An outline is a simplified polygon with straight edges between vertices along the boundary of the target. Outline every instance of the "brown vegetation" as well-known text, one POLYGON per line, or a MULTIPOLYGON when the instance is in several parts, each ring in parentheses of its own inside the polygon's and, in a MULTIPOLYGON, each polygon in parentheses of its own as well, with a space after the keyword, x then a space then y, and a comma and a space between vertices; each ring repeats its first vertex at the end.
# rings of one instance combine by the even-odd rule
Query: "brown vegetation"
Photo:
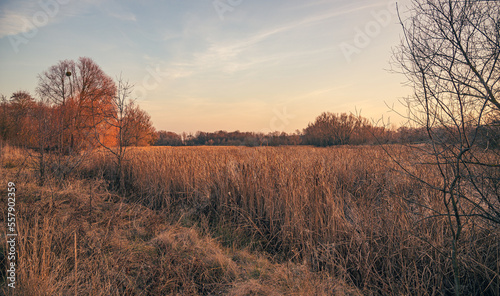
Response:
MULTIPOLYGON (((27 151, 6 146, 1 151, 0 179, 16 181, 18 198, 16 208, 19 222, 17 229, 20 240, 18 244, 18 284, 15 291, 4 286, 6 274, 2 273, 1 293, 8 295, 71 295, 76 293, 83 295, 203 295, 216 294, 237 295, 361 295, 357 288, 351 288, 339 279, 335 279, 325 272, 312 272, 306 265, 290 262, 275 263, 269 255, 253 252, 246 248, 233 248, 223 245, 202 227, 194 225, 193 217, 179 220, 163 210, 153 210, 125 199, 109 190, 105 179, 94 178, 82 179, 75 175, 61 183, 58 178, 48 179, 44 187, 40 187, 33 180, 37 172, 26 169, 30 160, 27 151), (77 277, 75 281, 74 233, 77 237, 77 277)), ((86 167, 100 169, 98 163, 99 159, 96 155, 86 167)), ((6 263, 4 245, 0 247, 2 272, 6 263)), ((1 234, 5 234, 5 211, 2 215, 1 234)), ((4 186, 1 191, 3 203, 7 192, 4 186)), ((79 171, 83 175, 89 171, 79 171)))
MULTIPOLYGON (((31 182, 34 172, 24 171, 18 179, 22 222, 19 226, 19 235, 24 238, 18 251, 22 264, 19 280, 24 295, 53 295, 74 293, 73 234, 78 233, 78 292, 84 295, 156 295, 169 294, 204 295, 221 293, 231 295, 335 295, 354 294, 411 295, 444 295, 453 292, 453 270, 450 249, 451 240, 444 216, 433 215, 443 207, 439 194, 396 170, 396 166, 380 147, 344 147, 333 148, 291 147, 270 147, 250 148, 222 147, 138 148, 131 150, 123 165, 127 196, 114 195, 116 168, 113 159, 106 151, 97 151, 75 172, 71 180, 40 187, 31 182)), ((458 247, 461 281, 467 294, 499 295, 499 228, 480 220, 472 220, 463 228, 458 247)), ((9 180, 23 158, 20 154, 16 157, 4 155, 2 174, 9 180)), ((422 165, 413 168, 415 174, 428 177, 438 173, 432 166, 422 165)), ((407 147, 390 146, 409 162, 415 157, 407 147)))

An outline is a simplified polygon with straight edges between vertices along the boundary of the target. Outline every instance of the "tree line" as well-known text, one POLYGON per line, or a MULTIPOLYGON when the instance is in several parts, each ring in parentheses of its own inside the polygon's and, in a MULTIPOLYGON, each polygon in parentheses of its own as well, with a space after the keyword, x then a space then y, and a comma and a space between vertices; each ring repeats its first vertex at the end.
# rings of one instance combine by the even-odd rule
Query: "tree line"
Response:
POLYGON ((86 149, 100 147, 133 146, 149 145, 154 143, 156 134, 149 115, 136 104, 130 97, 131 86, 123 82, 121 78, 116 82, 109 76, 90 58, 82 57, 76 61, 70 60, 61 61, 57 64, 52 66, 38 76, 38 82, 35 95, 23 90, 17 91, 8 98, 2 94, 0 104, 0 139, 13 145, 44 151, 55 151, 66 155, 79 152, 86 149), (125 99, 119 97, 127 91, 125 99))
MULTIPOLYGON (((109 76, 90 58, 82 57, 76 61, 68 60, 61 61, 39 74, 35 96, 26 91, 17 91, 8 98, 2 94, 0 98, 0 140, 17 146, 46 151, 55 151, 62 155, 66 155, 97 147, 164 146, 189 146, 204 145, 227 146, 258 146, 309 145, 320 146, 378 144, 391 143, 414 144, 429 142, 428 129, 424 126, 390 128, 373 124, 366 118, 354 114, 325 112, 320 115, 304 129, 289 133, 276 131, 268 134, 255 132, 227 131, 184 133, 179 134, 165 130, 156 131, 149 115, 130 98, 133 86, 119 78, 115 81, 109 76)), ((500 135, 499 120, 493 117, 486 123, 462 129, 460 133, 473 133, 481 146, 498 147, 500 135)), ((451 142, 458 140, 449 131, 448 125, 435 130, 436 136, 451 142)))
MULTIPOLYGON (((324 112, 305 128, 301 131, 297 130, 293 133, 280 132, 278 131, 266 134, 255 132, 227 131, 205 132, 199 131, 194 134, 190 133, 178 133, 161 130, 156 133, 155 146, 193 146, 202 145, 225 146, 269 146, 292 145, 311 145, 321 147, 340 145, 367 145, 396 143, 403 144, 417 144, 430 142, 425 127, 412 127, 404 126, 397 128, 384 127, 373 124, 366 118, 352 114, 324 112)), ((498 147, 498 139, 500 135, 500 129, 492 129, 490 125, 482 128, 482 138, 485 145, 498 147)), ((442 134, 446 134, 443 129, 442 134)))

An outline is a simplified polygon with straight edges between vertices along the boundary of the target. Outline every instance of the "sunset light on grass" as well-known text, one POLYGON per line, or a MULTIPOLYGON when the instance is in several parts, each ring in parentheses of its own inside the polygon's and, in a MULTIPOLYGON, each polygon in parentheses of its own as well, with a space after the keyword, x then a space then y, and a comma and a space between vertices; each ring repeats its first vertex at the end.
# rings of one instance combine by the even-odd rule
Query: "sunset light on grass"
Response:
POLYGON ((0 2, 0 238, 0 295, 10 296, 67 295, 118 296, 127 295, 338 296, 355 295, 500 296, 500 0, 326 0, 298 1, 205 0, 201 1, 63 0, 7 1, 0 2))

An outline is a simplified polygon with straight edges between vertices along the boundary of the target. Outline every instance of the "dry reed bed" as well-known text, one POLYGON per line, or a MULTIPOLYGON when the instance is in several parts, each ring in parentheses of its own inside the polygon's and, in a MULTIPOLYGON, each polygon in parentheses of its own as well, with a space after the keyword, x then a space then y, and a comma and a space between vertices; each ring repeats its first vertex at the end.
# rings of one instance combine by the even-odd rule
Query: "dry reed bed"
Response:
MULTIPOLYGON (((420 203, 434 210, 442 210, 442 202, 437 194, 402 174, 380 148, 362 147, 313 148, 309 147, 248 148, 226 147, 132 149, 125 164, 127 199, 106 190, 116 177, 116 168, 111 157, 101 151, 89 158, 72 179, 58 181, 50 179, 45 187, 36 186, 36 173, 25 169, 17 179, 23 198, 19 206, 21 220, 18 231, 22 240, 19 245, 20 270, 18 295, 72 295, 75 289, 73 235, 78 236, 78 292, 83 295, 154 295, 171 294, 200 295, 214 293, 234 295, 357 295, 357 290, 345 288, 353 285, 367 295, 445 295, 451 293, 453 281, 450 234, 444 217, 429 217, 432 211, 415 205, 420 203), (274 264, 260 255, 251 255, 246 249, 273 257, 274 264), (90 192, 93 196, 92 212, 88 206, 90 192)), ((459 245, 460 276, 464 294, 500 295, 499 268, 499 229, 471 221, 464 229, 459 245)), ((0 177, 11 180, 26 158, 22 151, 13 150, 1 154, 0 177)), ((413 173, 432 179, 437 173, 427 165, 411 167, 413 173)), ((403 147, 396 146, 394 152, 404 162, 419 158, 403 147)), ((1 188, 2 198, 6 196, 5 188, 1 188)))
MULTIPOLYGON (((215 234, 226 245, 247 246, 268 252, 278 260, 292 260, 306 264, 313 270, 325 270, 359 288, 385 294, 433 295, 451 293, 453 284, 450 234, 444 217, 429 218, 430 211, 415 204, 420 204, 434 210, 443 211, 439 195, 401 173, 380 147, 338 147, 334 148, 284 147, 270 148, 206 147, 184 148, 135 149, 131 151, 125 166, 126 183, 132 199, 150 207, 168 212, 171 218, 190 221, 215 234)), ((461 278, 465 293, 499 295, 498 262, 499 242, 498 229, 481 226, 471 223, 464 230, 459 246, 461 278)), ((90 167, 111 179, 115 173, 109 159, 102 155, 96 157, 90 167)), ((411 167, 413 173, 430 179, 438 173, 428 166, 411 167)), ((416 156, 404 147, 392 147, 401 160, 410 162, 416 156)))
MULTIPOLYGON (((16 181, 18 199, 16 207, 18 240, 17 290, 8 289, 2 272, 0 294, 9 295, 220 295, 362 295, 358 291, 326 273, 311 272, 305 265, 289 263, 277 264, 271 263, 266 257, 243 250, 226 248, 208 235, 201 235, 196 229, 184 227, 178 223, 170 224, 166 211, 156 211, 134 203, 123 203, 123 198, 106 189, 105 180, 99 179, 82 180, 78 179, 64 180, 48 179, 44 188, 37 185, 35 172, 24 169, 18 174, 20 167, 9 165, 0 168, 2 180, 16 181), (76 234, 77 255, 75 263, 74 240, 76 234)), ((1 270, 6 270, 5 245, 0 247, 1 270)), ((0 230, 4 239, 6 217, 4 212, 0 217, 0 230)), ((18 160, 22 160, 21 151, 9 151, 8 159, 18 156, 18 160)), ((6 187, 1 187, 0 192, 5 203, 6 187)))
POLYGON ((289 263, 283 264, 274 264, 264 257, 251 254, 246 251, 225 249, 211 237, 200 235, 195 229, 167 223, 167 218, 161 214, 141 206, 108 201, 115 198, 97 190, 94 193, 94 204, 92 213, 87 207, 88 196, 81 193, 87 191, 88 185, 74 184, 70 188, 49 190, 28 183, 19 183, 23 196, 29 196, 29 200, 24 201, 18 205, 18 238, 18 260, 17 289, 13 291, 2 285, 0 292, 5 295, 113 295, 339 295, 361 295, 361 293, 324 273, 312 273, 306 266, 289 263), (74 237, 77 233, 77 277, 75 281, 74 237))

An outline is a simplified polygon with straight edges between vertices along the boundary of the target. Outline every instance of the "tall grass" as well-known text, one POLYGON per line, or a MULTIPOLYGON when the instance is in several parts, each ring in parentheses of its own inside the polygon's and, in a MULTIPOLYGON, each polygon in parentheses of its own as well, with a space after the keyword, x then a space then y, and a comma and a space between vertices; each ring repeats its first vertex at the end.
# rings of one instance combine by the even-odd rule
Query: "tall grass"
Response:
MULTIPOLYGON (((14 149, 2 154, 1 176, 6 179, 16 178, 19 190, 19 284, 18 295, 70 295, 76 291, 82 295, 202 295, 217 294, 240 295, 428 295, 453 294, 452 242, 446 216, 435 215, 444 208, 440 194, 404 175, 380 147, 346 147, 324 148, 300 147, 177 147, 131 149, 124 163, 126 196, 120 196, 114 191, 117 172, 112 156, 102 151, 96 151, 66 180, 48 178, 44 187, 37 185, 37 170, 20 170, 23 152, 14 149), (78 260, 76 269, 74 241, 75 232, 78 260)), ((500 231, 498 227, 471 218, 463 228, 457 250, 463 294, 474 295, 500 295, 500 231)), ((409 166, 413 174, 439 182, 438 172, 430 165, 409 166)), ((392 146, 400 161, 411 163, 419 157, 406 147, 392 146)), ((6 188, 0 188, 3 200, 6 195, 6 188)), ((0 227, 5 227, 5 216, 0 227)))
MULTIPOLYGON (((440 295, 453 292, 453 272, 450 254, 451 246, 450 234, 445 217, 432 214, 443 211, 441 197, 438 193, 402 174, 380 147, 348 147, 326 148, 297 147, 257 148, 219 147, 198 147, 194 148, 154 148, 133 150, 125 164, 126 182, 131 199, 152 208, 167 212, 171 218, 198 225, 215 235, 227 246, 248 247, 271 254, 277 260, 291 260, 305 264, 312 270, 328 272, 359 288, 382 294, 440 295)), ((499 231, 497 227, 471 222, 464 230, 459 245, 460 275, 466 294, 482 294, 499 295, 499 231)), ((113 176, 113 168, 102 154, 87 169, 105 176, 113 176)), ((435 175, 437 180, 438 172, 430 166, 423 165, 412 168, 414 174, 427 177, 435 175)), ((410 161, 412 151, 397 147, 402 158, 410 161)))
MULTIPOLYGON (((1 179, 16 182, 17 193, 16 216, 18 223, 16 290, 6 287, 5 271, 7 264, 5 244, 0 245, 0 295, 9 295, 201 295, 360 295, 357 289, 326 273, 311 272, 305 265, 289 262, 273 263, 263 254, 251 253, 244 249, 223 247, 219 242, 206 233, 201 233, 199 228, 182 226, 181 223, 173 222, 167 211, 149 209, 137 203, 124 202, 123 197, 107 189, 106 180, 97 178, 82 179, 77 176, 61 181, 57 175, 47 179, 43 187, 36 181, 38 170, 21 170, 17 161, 12 165, 7 162, 0 169, 1 179)), ((6 212, 0 214, 0 233, 5 240, 6 212)), ((15 156, 22 160, 21 154, 14 149, 1 155, 9 158, 15 156)), ((7 187, 3 185, 0 191, 2 202, 6 203, 7 187)), ((94 163, 92 168, 102 167, 113 168, 105 163, 94 163)), ((77 173, 90 177, 88 168, 77 173)), ((98 169, 107 177, 112 177, 108 171, 98 169)), ((92 161, 99 160, 97 155, 92 161)))

